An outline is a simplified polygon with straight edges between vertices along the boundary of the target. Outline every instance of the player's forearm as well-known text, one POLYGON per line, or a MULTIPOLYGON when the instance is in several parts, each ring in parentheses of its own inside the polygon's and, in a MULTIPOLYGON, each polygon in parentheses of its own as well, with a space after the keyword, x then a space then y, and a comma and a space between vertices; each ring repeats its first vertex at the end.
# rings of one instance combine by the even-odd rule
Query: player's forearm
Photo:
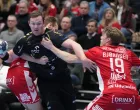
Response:
POLYGON ((54 46, 51 47, 53 48, 49 49, 56 55, 57 55, 57 57, 61 58, 63 60, 68 63, 81 63, 80 59, 75 55, 69 54, 71 53, 68 53, 59 49, 54 46))
POLYGON ((38 62, 38 59, 36 59, 26 54, 22 54, 20 57, 25 60, 28 61, 36 63, 38 62))
POLYGON ((86 57, 82 48, 80 45, 81 44, 75 43, 72 44, 72 49, 73 49, 77 57, 81 60, 87 59, 86 58, 86 57))

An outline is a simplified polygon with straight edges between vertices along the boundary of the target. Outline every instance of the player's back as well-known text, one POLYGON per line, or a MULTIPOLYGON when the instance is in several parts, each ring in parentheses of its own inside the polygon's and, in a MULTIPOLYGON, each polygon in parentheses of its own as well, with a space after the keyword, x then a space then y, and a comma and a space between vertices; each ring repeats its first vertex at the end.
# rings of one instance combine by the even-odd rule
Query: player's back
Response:
POLYGON ((97 66, 97 72, 99 83, 100 90, 104 93, 111 93, 116 92, 132 94, 136 94, 138 93, 136 89, 136 87, 131 78, 130 69, 131 71, 132 64, 132 60, 131 51, 121 46, 102 46, 100 47, 96 47, 89 50, 86 54, 87 57, 96 62, 97 66))

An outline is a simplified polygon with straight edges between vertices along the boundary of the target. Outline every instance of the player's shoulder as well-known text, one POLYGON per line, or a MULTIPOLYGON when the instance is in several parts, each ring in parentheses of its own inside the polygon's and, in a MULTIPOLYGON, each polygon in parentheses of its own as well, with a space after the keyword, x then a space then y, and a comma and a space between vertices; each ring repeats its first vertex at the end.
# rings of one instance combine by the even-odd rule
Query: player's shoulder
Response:
POLYGON ((29 39, 34 35, 32 34, 34 33, 31 32, 27 33, 24 37, 24 39, 28 40, 29 39))
POLYGON ((101 51, 101 47, 100 46, 96 46, 91 48, 90 47, 89 52, 94 52, 101 51))
POLYGON ((56 37, 54 38, 61 37, 63 36, 62 32, 57 31, 53 31, 51 30, 45 33, 48 37, 49 38, 56 37))
POLYGON ((24 37, 26 37, 26 38, 32 35, 32 32, 27 33, 24 37))
POLYGON ((26 42, 31 36, 32 38, 32 32, 30 32, 26 34, 18 40, 21 42, 26 42))

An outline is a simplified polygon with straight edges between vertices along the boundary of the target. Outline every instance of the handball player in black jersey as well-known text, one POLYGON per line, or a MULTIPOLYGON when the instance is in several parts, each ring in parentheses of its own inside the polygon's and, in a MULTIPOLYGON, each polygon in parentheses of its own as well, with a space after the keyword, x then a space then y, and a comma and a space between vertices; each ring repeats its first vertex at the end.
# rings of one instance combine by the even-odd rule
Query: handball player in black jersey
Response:
POLYGON ((65 62, 60 59, 54 54, 43 46, 41 44, 42 39, 46 37, 52 41, 55 46, 59 48, 62 46, 64 47, 73 49, 75 53, 82 62, 83 66, 88 69, 92 71, 93 65, 94 65, 92 61, 86 58, 84 54, 83 50, 80 45, 73 41, 69 39, 64 39, 63 35, 62 34, 55 31, 48 30, 47 32, 44 32, 43 19, 41 13, 37 11, 35 11, 31 13, 31 14, 29 22, 29 25, 32 31, 31 33, 27 34, 25 38, 20 39, 12 50, 5 54, 5 56, 1 59, 9 61, 15 59, 16 59, 25 54, 26 54, 36 59, 44 58, 48 57, 48 62, 44 65, 39 64, 35 63, 29 61, 28 63, 24 60, 20 59, 16 60, 12 63, 7 76, 7 83, 8 87, 12 90, 22 104, 25 104, 25 106, 31 105, 31 110, 38 110, 36 109, 32 109, 34 103, 38 102, 39 98, 38 94, 35 91, 35 87, 33 83, 31 83, 34 79, 32 72, 37 76, 38 80, 37 84, 38 84, 39 89, 44 106, 46 106, 46 109, 51 110, 76 110, 75 103, 75 97, 71 82, 71 77, 70 79, 69 71, 65 62), (19 69, 14 69, 17 65, 21 68, 19 69), (30 69, 25 70, 28 66, 30 69), (21 76, 23 77, 21 82, 21 76), (26 89, 22 88, 26 87, 26 89), (18 78, 14 78, 17 77, 18 75, 18 78))

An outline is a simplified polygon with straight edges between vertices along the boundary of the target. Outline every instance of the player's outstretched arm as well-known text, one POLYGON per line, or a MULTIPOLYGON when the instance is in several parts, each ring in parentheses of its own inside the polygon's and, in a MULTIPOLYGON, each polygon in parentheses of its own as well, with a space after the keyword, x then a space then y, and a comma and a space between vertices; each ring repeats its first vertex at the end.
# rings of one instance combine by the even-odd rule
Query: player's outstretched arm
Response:
POLYGON ((89 59, 85 56, 84 51, 81 46, 81 45, 74 41, 70 39, 66 39, 68 40, 65 40, 62 44, 63 47, 73 49, 77 57, 81 60, 84 70, 84 72, 87 68, 88 69, 92 72, 96 70, 96 66, 94 62, 89 59))
POLYGON ((60 58, 68 63, 81 63, 80 59, 75 55, 69 53, 61 50, 55 47, 50 40, 46 38, 45 40, 44 37, 41 43, 44 47, 50 50, 56 55, 60 58))
POLYGON ((71 40, 68 40, 66 41, 62 44, 64 47, 71 48, 75 51, 76 55, 76 56, 66 52, 60 50, 53 45, 51 41, 47 38, 43 39, 41 43, 42 43, 42 44, 45 48, 49 49, 60 58, 69 63, 82 63, 83 65, 84 70, 87 68, 88 69, 92 72, 95 71, 96 65, 95 67, 95 63, 86 57, 81 46, 75 42, 71 40))

